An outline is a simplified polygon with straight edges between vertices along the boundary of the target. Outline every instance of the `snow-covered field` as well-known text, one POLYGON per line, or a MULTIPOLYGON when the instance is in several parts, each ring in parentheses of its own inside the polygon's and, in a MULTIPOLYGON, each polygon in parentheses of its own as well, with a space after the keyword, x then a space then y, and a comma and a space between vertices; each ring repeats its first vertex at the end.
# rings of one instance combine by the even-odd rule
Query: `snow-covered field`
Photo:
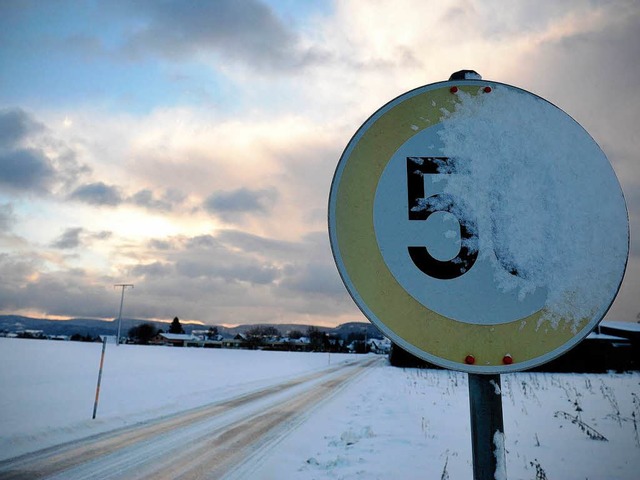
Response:
MULTIPOLYGON (((0 338, 0 460, 56 444, 228 398, 310 372, 318 371, 355 360, 354 355, 191 349, 107 345, 97 420, 91 420, 101 349, 101 344, 7 339, 0 338)), ((309 413, 305 421, 272 444, 266 446, 230 475, 235 478, 286 479, 471 479, 468 401, 466 374, 437 370, 398 369, 381 362, 309 413)), ((588 375, 521 373, 502 376, 508 475, 509 479, 616 479, 637 480, 640 476, 640 374, 588 375)))

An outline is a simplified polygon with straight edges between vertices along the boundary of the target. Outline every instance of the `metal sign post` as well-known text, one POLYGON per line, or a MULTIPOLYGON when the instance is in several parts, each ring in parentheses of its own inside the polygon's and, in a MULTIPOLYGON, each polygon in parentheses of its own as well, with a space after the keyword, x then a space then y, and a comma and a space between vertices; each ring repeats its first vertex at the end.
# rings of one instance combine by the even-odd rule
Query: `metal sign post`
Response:
POLYGON ((503 419, 501 393, 500 375, 488 375, 468 374, 471 429, 471 436, 474 480, 487 480, 506 479, 506 475, 503 419))
POLYGON ((626 204, 617 178, 601 148, 575 120, 551 103, 522 89, 458 71, 450 80, 423 86, 402 94, 377 110, 355 133, 340 158, 332 182, 328 205, 329 233, 334 260, 348 292, 366 317, 397 345, 417 357, 441 367, 468 373, 475 479, 505 478, 504 439, 499 374, 529 369, 553 360, 581 342, 605 315, 622 282, 629 250, 629 230, 626 204))

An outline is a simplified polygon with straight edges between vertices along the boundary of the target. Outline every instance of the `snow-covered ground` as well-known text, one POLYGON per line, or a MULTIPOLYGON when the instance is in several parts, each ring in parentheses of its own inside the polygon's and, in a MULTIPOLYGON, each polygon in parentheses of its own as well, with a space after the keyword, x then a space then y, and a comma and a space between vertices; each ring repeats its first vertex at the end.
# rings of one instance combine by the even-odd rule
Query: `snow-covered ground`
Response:
POLYGON ((355 355, 348 355, 183 348, 107 344, 96 420, 92 419, 102 344, 90 343, 0 338, 0 460, 25 452, 142 421, 167 415, 216 401, 220 401, 265 386, 279 383, 295 376, 354 359, 355 355))
MULTIPOLYGON (((389 366, 373 370, 357 384, 316 412, 304 426, 289 436, 278 446, 277 455, 268 454, 253 466, 256 478, 319 479, 472 479, 467 374, 438 370, 399 369, 389 366)), ((638 480, 640 476, 640 375, 591 375, 520 373, 501 376, 507 455, 507 479, 611 480, 615 479, 638 480), (608 440, 596 440, 589 437, 588 426, 601 434, 608 440), (580 417, 584 425, 576 424, 557 411, 580 417), (575 412, 578 404, 583 411, 575 412)), ((247 466, 238 478, 250 478, 251 466, 247 466)))
MULTIPOLYGON (((107 345, 97 420, 91 420, 101 348, 100 344, 7 339, 0 338, 0 460, 55 444, 229 398, 309 372, 318 371, 355 360, 354 355, 191 349, 107 345)), ((466 374, 437 370, 398 369, 381 362, 308 414, 305 420, 273 444, 266 446, 230 475, 235 478, 285 479, 471 479, 471 465, 467 383, 466 374)), ((509 479, 639 479, 640 467, 640 374, 592 375, 521 373, 502 376, 508 475, 509 479)))

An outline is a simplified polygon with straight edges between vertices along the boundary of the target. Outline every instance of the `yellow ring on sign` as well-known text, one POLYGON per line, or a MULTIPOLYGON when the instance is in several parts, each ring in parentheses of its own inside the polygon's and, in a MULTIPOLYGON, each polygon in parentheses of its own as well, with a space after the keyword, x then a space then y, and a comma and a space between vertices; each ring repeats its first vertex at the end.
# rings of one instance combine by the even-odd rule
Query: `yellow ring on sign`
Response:
MULTIPOLYGON (((545 328, 545 323, 539 324, 544 311, 508 323, 484 325, 461 322, 436 313, 415 300, 397 281, 386 265, 378 246, 374 229, 374 201, 378 182, 387 164, 397 149, 419 131, 440 123, 443 109, 453 111, 458 97, 450 92, 451 83, 445 82, 427 87, 422 87, 399 97, 375 113, 355 135, 341 158, 332 187, 330 203, 330 226, 334 255, 346 285, 355 301, 371 321, 395 342, 415 355, 441 366, 474 373, 501 373, 529 368, 553 359, 584 338, 593 326, 588 317, 572 324, 564 322, 556 328, 545 328), (503 359, 506 354, 513 356, 513 364, 505 365, 503 359), (467 365, 464 358, 473 354, 475 365, 467 365)), ((495 82, 456 82, 457 88, 473 95, 478 93, 480 85, 495 85, 495 82)))

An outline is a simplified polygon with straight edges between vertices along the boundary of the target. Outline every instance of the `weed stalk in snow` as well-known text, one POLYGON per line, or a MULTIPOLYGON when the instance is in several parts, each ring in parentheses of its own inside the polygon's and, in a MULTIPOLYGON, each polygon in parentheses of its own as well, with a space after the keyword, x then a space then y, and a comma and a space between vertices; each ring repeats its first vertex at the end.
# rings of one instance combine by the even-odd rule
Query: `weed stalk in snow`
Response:
POLYGON ((441 476, 441 480, 449 480, 449 475, 447 470, 448 460, 448 456, 447 456, 441 476))
POLYGON ((607 399, 613 408, 614 412, 614 417, 617 421, 620 427, 622 427, 622 421, 619 407, 613 391, 610 387, 602 383, 600 389, 605 399, 607 399))
POLYGON ((634 409, 632 413, 632 421, 634 426, 634 430, 635 440, 638 447, 640 447, 640 433, 638 427, 638 421, 640 421, 640 399, 637 394, 633 393, 632 394, 633 401, 632 399, 634 409))
POLYGON ((535 480, 548 480, 546 474, 545 470, 543 469, 537 459, 536 459, 532 462, 530 462, 530 465, 535 467, 536 469, 536 475, 535 480))
POLYGON ((588 437, 594 440, 604 441, 608 441, 608 439, 591 427, 582 421, 578 416, 574 416, 566 412, 561 411, 557 411, 554 415, 555 418, 561 417, 571 421, 572 424, 578 425, 581 430, 586 433, 588 437))

